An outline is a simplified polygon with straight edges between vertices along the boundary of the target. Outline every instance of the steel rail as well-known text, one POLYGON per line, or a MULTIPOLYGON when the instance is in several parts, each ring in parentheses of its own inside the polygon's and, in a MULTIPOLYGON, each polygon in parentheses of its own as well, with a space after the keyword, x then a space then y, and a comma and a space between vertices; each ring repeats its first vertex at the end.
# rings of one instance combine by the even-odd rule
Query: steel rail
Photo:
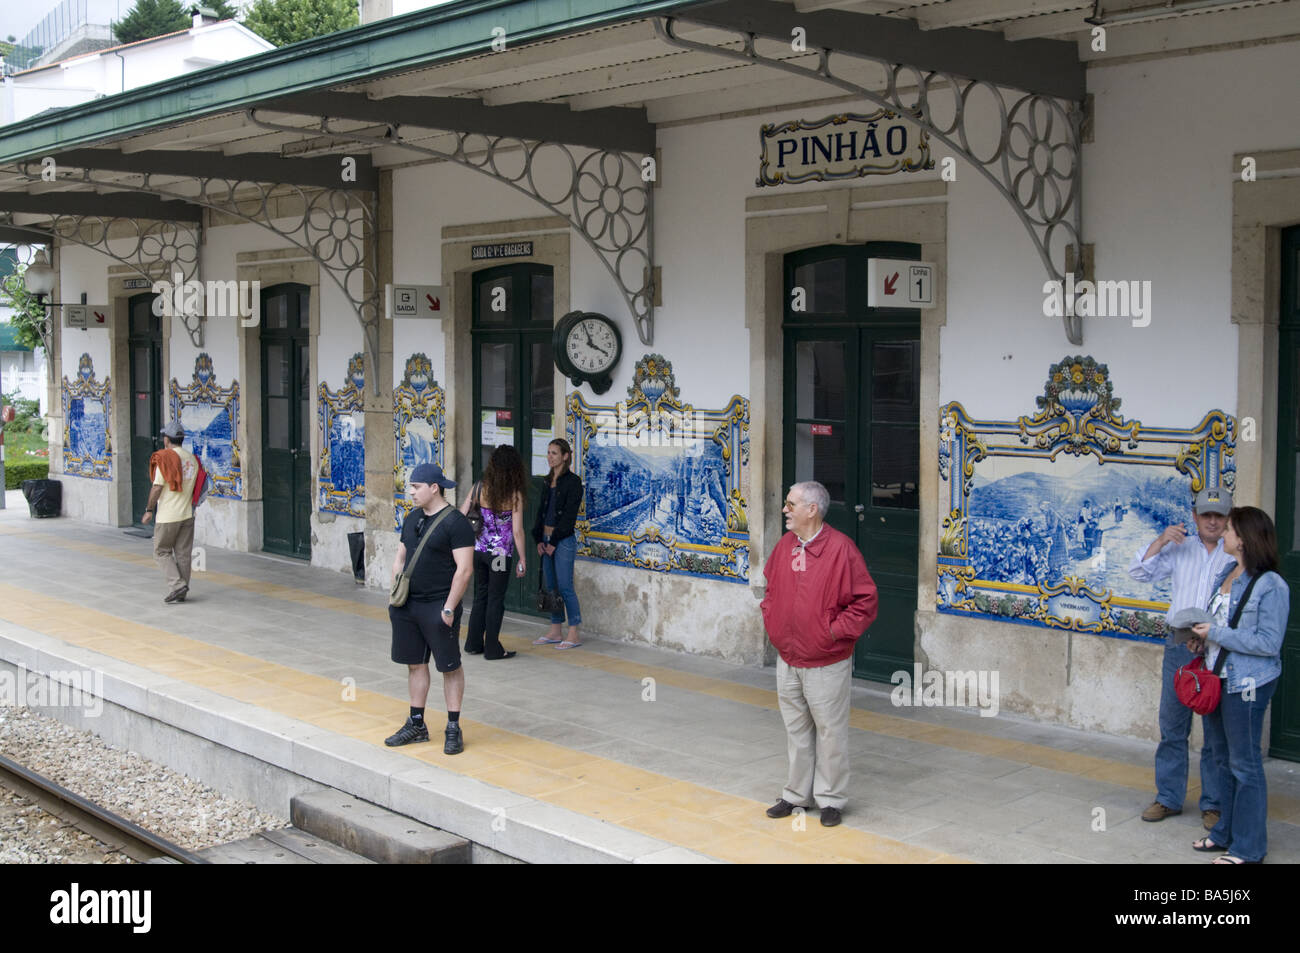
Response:
POLYGON ((116 846, 133 859, 142 862, 165 856, 184 864, 205 864, 209 861, 155 834, 7 758, 0 756, 0 785, 36 803, 39 807, 112 846, 116 846))

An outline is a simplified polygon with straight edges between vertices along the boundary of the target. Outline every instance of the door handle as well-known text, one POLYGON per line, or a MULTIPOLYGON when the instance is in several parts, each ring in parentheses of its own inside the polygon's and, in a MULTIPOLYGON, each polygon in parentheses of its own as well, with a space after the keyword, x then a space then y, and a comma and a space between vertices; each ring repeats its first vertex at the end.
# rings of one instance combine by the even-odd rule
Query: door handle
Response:
POLYGON ((864 504, 859 503, 854 506, 854 511, 860 514, 864 513, 865 509, 864 504))

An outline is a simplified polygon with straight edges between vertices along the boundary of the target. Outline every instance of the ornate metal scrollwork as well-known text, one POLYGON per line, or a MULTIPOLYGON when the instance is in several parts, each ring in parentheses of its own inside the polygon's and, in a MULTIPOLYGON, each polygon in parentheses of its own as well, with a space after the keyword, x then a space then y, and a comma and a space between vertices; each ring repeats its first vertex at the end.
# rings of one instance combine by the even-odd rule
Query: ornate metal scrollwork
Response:
MULTIPOLYGON (((616 282, 626 302, 642 343, 650 345, 653 339, 653 187, 642 175, 643 156, 610 150, 584 150, 561 143, 453 131, 455 148, 430 147, 403 139, 400 125, 388 123, 386 135, 379 137, 332 128, 330 117, 319 117, 319 133, 334 140, 350 140, 373 147, 398 147, 426 156, 460 164, 513 187, 569 221, 597 255, 616 282), (539 168, 551 161, 568 170, 568 184, 552 191, 539 168)), ((247 111, 251 123, 270 131, 302 134, 303 127, 276 124, 257 117, 255 108, 247 111)))
MULTIPOLYGON (((656 18, 656 31, 663 41, 679 48, 755 64, 832 85, 890 110, 903 114, 966 159, 1006 198, 1028 231, 1051 278, 1063 282, 1065 271, 1053 262, 1052 249, 1063 235, 1063 246, 1075 248, 1075 262, 1081 261, 1081 131, 1083 116, 1080 105, 1029 92, 1018 96, 991 83, 936 70, 931 71, 870 56, 827 49, 817 50, 818 64, 815 69, 758 53, 757 34, 736 30, 742 48, 734 49, 735 39, 724 45, 683 39, 674 33, 674 22, 691 18, 656 18), (995 104, 1000 124, 995 145, 983 155, 973 140, 966 113, 975 97, 995 104), (835 75, 832 57, 871 62, 882 68, 887 79, 885 90, 877 92, 835 75)), ((1072 344, 1082 344, 1082 324, 1079 315, 1064 315, 1066 334, 1072 344)))
MULTIPOLYGON (((59 172, 59 181, 151 195, 192 203, 267 228, 312 257, 354 306, 373 354, 378 352, 379 290, 374 262, 377 258, 375 225, 378 218, 373 197, 347 191, 213 177, 162 175, 145 172, 131 174, 121 181, 107 177, 121 175, 87 168, 75 173, 59 172), (285 205, 298 210, 286 216, 281 210, 285 205)), ((180 264, 187 281, 198 275, 198 235, 196 231, 192 261, 176 253, 164 238, 167 229, 184 229, 176 223, 141 223, 137 255, 141 246, 162 256, 148 261, 180 264)), ((185 323, 196 346, 202 346, 202 318, 187 315, 185 323)), ((148 278, 160 276, 107 250, 107 238, 89 245, 133 266, 148 278)), ((30 181, 40 181, 40 165, 21 162, 17 169, 30 181)), ((54 216, 54 220, 101 221, 97 216, 54 216)), ((56 229, 56 237, 76 241, 56 229)))
MULTIPOLYGON (((198 276, 198 250, 201 239, 198 227, 183 223, 94 215, 57 214, 50 214, 48 228, 38 229, 17 225, 33 233, 33 244, 52 244, 55 240, 92 249, 116 260, 150 281, 169 279, 179 271, 187 281, 198 276)), ((195 346, 202 346, 201 317, 184 315, 186 327, 195 346)), ((52 318, 48 314, 41 332, 47 353, 51 350, 52 318)))

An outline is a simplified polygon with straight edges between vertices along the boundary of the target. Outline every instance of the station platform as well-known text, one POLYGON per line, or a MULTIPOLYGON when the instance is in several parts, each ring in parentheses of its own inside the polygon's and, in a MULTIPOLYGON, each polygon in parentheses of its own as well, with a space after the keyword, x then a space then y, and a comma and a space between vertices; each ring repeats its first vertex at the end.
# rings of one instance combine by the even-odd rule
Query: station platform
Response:
MULTIPOLYGON (((390 750, 382 743, 407 717, 406 669, 390 662, 386 593, 356 587, 350 576, 277 557, 210 549, 183 605, 166 605, 148 539, 68 519, 31 520, 19 496, 0 516, 0 666, 37 673, 90 669, 102 674, 103 711, 65 709, 60 717, 285 816, 291 795, 320 786, 333 787, 466 838, 479 850, 476 859, 566 862, 1205 863, 1189 846, 1201 831, 1194 784, 1184 814, 1153 825, 1138 816, 1153 798, 1152 744, 1045 725, 1004 713, 988 719, 967 710, 893 707, 887 686, 855 682, 852 718, 852 787, 841 827, 822 828, 815 812, 774 822, 763 812, 781 793, 786 771, 786 742, 771 669, 749 668, 586 635, 585 646, 568 652, 530 644, 545 628, 534 620, 508 615, 502 641, 519 656, 496 663, 465 655, 464 754, 443 755, 441 682, 435 672, 428 714, 433 741, 390 750)), ((1300 861, 1300 765, 1268 760, 1270 864, 1300 861)))

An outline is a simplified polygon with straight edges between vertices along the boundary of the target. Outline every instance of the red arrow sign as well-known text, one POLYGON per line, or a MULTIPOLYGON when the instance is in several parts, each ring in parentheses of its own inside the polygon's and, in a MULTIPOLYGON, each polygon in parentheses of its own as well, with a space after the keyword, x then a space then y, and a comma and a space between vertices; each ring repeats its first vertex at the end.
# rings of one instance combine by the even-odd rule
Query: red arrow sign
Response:
POLYGON ((896 292, 896 285, 900 276, 898 272, 896 272, 890 277, 886 277, 884 281, 884 295, 894 295, 896 292))
POLYGON ((106 321, 106 317, 104 313, 99 312, 95 311, 97 312, 92 312, 96 320, 96 324, 104 324, 106 321))
POLYGON ((432 311, 440 311, 440 298, 434 298, 432 295, 426 294, 426 298, 428 301, 432 311))

